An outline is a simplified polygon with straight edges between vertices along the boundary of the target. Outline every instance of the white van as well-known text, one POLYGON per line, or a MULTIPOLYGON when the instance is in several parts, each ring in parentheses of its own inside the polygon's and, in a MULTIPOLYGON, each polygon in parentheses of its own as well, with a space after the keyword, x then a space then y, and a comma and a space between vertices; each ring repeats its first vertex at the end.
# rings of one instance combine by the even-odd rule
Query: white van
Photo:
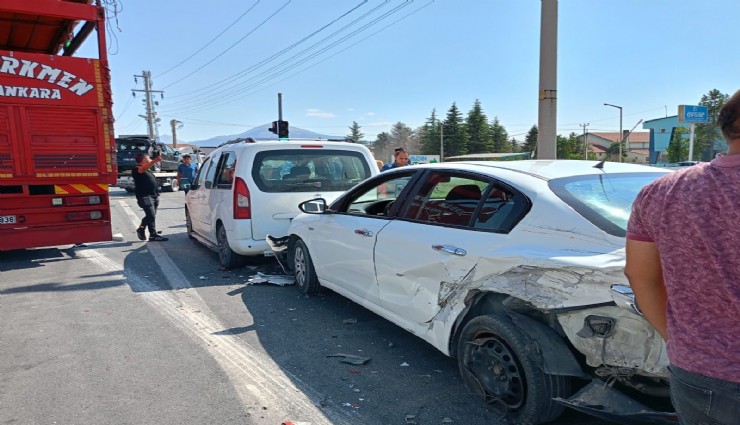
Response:
POLYGON ((266 235, 285 235, 291 220, 299 214, 298 204, 306 200, 321 197, 331 202, 354 185, 379 172, 369 148, 359 144, 318 140, 258 141, 247 139, 224 144, 209 154, 204 160, 186 197, 186 221, 188 235, 217 252, 222 266, 229 268, 243 264, 244 256, 273 255, 265 240, 266 235))

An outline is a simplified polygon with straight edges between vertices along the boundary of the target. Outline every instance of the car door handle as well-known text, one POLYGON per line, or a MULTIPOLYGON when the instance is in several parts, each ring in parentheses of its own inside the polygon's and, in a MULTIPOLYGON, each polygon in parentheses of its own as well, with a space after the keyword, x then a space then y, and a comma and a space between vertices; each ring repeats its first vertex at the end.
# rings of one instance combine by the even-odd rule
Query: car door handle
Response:
POLYGON ((439 252, 444 252, 460 256, 465 256, 467 253, 464 249, 458 248, 452 246, 442 245, 432 245, 432 249, 439 252))
POLYGON ((354 232, 355 234, 371 237, 373 236, 373 232, 365 229, 358 229, 354 230, 354 232))

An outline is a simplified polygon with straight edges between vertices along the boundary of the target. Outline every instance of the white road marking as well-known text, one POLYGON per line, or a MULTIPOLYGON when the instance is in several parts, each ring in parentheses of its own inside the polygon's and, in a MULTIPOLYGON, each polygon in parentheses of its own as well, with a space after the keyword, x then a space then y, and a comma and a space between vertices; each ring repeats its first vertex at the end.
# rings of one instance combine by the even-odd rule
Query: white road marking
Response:
MULTIPOLYGON (((272 359, 234 335, 223 334, 224 327, 166 253, 162 244, 146 244, 162 271, 173 289, 165 292, 134 274, 125 274, 122 264, 118 264, 94 249, 83 250, 78 253, 106 269, 120 274, 121 278, 131 281, 133 287, 140 289, 139 295, 158 311, 204 347, 219 364, 233 384, 246 410, 251 406, 266 406, 270 412, 284 415, 285 419, 297 419, 312 424, 351 424, 351 416, 341 410, 326 411, 333 417, 328 418, 318 405, 322 397, 319 393, 288 372, 280 368, 272 359)), ((141 221, 125 201, 117 201, 137 228, 141 221)))

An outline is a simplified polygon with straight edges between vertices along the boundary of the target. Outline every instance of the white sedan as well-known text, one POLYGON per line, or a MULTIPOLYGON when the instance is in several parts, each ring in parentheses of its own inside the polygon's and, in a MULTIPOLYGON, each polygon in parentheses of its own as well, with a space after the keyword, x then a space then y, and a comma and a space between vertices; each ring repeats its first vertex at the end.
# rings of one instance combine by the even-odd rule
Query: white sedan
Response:
POLYGON ((647 418, 655 423, 675 423, 675 414, 659 412, 627 398, 623 391, 668 397, 665 342, 641 315, 623 273, 626 225, 633 201, 641 187, 670 171, 631 164, 541 160, 527 161, 429 164, 397 168, 366 180, 329 205, 320 198, 300 204, 303 213, 292 221, 287 237, 272 240, 273 249, 295 275, 298 288, 307 294, 326 287, 377 313, 433 345, 447 355, 456 357, 467 389, 515 424, 538 424, 556 419, 567 406, 608 419, 635 423, 647 418))

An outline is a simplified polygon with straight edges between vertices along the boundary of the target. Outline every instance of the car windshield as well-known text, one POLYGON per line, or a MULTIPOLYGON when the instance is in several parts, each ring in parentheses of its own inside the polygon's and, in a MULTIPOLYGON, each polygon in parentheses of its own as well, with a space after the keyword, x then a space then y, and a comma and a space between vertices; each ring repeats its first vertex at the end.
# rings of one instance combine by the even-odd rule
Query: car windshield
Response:
POLYGON ((575 176, 550 180, 549 184, 552 191, 576 211, 595 225, 610 234, 622 237, 626 236, 627 223, 631 212, 632 205, 641 188, 660 177, 666 173, 634 173, 612 174, 605 173, 596 175, 575 176))
POLYGON ((264 151, 257 154, 252 169, 252 175, 255 182, 261 191, 268 192, 305 192, 328 191, 345 191, 352 187, 359 182, 370 176, 369 166, 361 153, 353 151, 331 150, 285 149, 264 151))

